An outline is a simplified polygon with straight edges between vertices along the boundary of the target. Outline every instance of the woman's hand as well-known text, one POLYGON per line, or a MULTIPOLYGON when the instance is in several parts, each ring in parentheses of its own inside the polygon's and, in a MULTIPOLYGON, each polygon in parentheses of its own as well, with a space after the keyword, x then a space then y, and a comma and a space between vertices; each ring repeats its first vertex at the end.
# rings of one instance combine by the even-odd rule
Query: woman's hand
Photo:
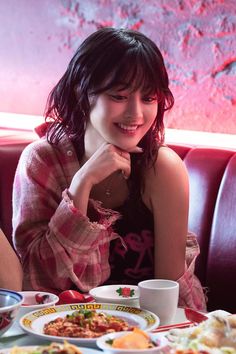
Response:
POLYGON ((130 157, 130 153, 133 152, 139 153, 142 152, 142 149, 136 146, 132 151, 128 152, 121 149, 111 144, 106 143, 102 145, 81 168, 80 171, 88 177, 86 178, 90 178, 92 186, 98 184, 110 175, 118 170, 121 170, 126 178, 128 178, 131 172, 130 157))
POLYGON ((79 209, 87 210, 87 205, 88 200, 90 192, 93 186, 101 182, 113 173, 120 170, 122 171, 125 178, 128 178, 131 172, 131 168, 130 153, 141 153, 142 149, 138 147, 133 148, 132 151, 127 152, 113 145, 107 143, 103 143, 99 148, 83 165, 77 172, 74 176, 71 184, 69 190, 69 192, 74 202, 79 209), (87 201, 82 203, 81 198, 87 201), (82 206, 85 202, 86 205, 82 206))

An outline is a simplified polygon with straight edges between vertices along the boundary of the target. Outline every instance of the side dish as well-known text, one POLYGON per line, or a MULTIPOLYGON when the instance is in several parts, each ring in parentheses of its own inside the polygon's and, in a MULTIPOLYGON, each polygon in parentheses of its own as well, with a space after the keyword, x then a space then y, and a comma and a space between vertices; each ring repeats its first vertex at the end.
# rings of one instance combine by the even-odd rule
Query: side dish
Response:
POLYGON ((145 332, 138 328, 134 328, 133 331, 125 334, 112 340, 108 341, 111 346, 111 347, 115 348, 126 349, 143 349, 152 348, 156 346, 156 345, 151 339, 149 335, 145 332))
POLYGON ((43 294, 37 293, 34 295, 32 294, 31 302, 27 303, 25 302, 21 305, 23 306, 27 306, 39 304, 44 304, 50 302, 50 296, 47 294, 43 294))
POLYGON ((71 315, 67 315, 65 318, 59 317, 44 325, 44 334, 55 336, 64 337, 94 338, 96 338, 106 333, 123 331, 132 330, 134 326, 131 326, 124 320, 115 316, 107 314, 103 312, 97 312, 94 310, 88 310, 80 309, 82 310, 74 311, 71 315))
POLYGON ((197 326, 186 329, 176 329, 170 330, 167 336, 168 340, 172 343, 172 347, 175 349, 170 353, 179 354, 195 354, 199 353, 210 354, 236 354, 236 315, 226 316, 212 315, 209 319, 201 323, 197 326))

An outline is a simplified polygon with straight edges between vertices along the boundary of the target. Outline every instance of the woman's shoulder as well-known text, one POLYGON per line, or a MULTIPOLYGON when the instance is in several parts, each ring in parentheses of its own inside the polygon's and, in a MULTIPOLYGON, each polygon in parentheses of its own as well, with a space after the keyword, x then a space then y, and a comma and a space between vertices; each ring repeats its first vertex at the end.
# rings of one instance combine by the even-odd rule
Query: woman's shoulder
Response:
POLYGON ((36 150, 37 151, 50 149, 51 148, 50 145, 45 137, 41 137, 33 141, 27 145, 26 146, 23 151, 26 152, 24 151, 28 152, 36 150))
POLYGON ((153 168, 149 169, 149 173, 154 175, 158 174, 159 175, 167 173, 170 174, 175 174, 179 172, 187 173, 185 172, 187 171, 183 161, 176 152, 167 146, 163 144, 159 149, 156 161, 155 162, 153 168))
POLYGON ((37 156, 43 158, 47 158, 46 159, 58 154, 62 154, 70 152, 75 149, 74 148, 72 143, 68 138, 64 138, 57 143, 58 144, 53 144, 49 143, 46 137, 42 137, 32 142, 28 145, 25 148, 22 153, 23 156, 32 157, 32 158, 37 156))
POLYGON ((146 192, 151 195, 157 191, 165 190, 168 195, 168 191, 173 194, 178 188, 188 188, 188 175, 186 167, 184 163, 177 153, 170 148, 166 146, 160 146, 157 158, 153 166, 146 171, 145 176, 145 180, 146 192))
POLYGON ((53 154, 53 148, 48 142, 45 138, 40 138, 30 143, 26 146, 22 152, 21 157, 21 159, 34 159, 37 155, 39 158, 39 156, 43 158, 43 156, 47 156, 53 154))

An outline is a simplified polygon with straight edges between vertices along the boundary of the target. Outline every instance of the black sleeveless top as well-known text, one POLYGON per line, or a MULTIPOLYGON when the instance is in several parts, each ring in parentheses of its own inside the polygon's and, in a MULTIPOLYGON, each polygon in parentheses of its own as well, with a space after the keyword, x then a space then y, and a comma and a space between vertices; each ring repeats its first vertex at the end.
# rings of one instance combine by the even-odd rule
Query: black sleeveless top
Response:
POLYGON ((154 225, 153 216, 151 212, 142 201, 141 197, 137 199, 131 197, 120 207, 116 209, 122 216, 122 218, 117 220, 112 229, 119 234, 123 239, 127 247, 127 252, 119 239, 112 241, 110 245, 110 256, 111 274, 106 284, 115 284, 119 283, 136 285, 139 281, 154 278, 154 225))
MULTIPOLYGON (((135 285, 140 281, 153 278, 154 276, 154 225, 153 216, 151 212, 143 202, 135 182, 133 183, 130 181, 129 185, 130 193, 129 197, 122 206, 113 210, 118 211, 122 217, 116 221, 112 229, 121 236, 127 247, 126 251, 119 238, 114 240, 110 244, 110 255, 109 260, 111 268, 111 275, 105 284, 131 284, 135 285)), ((79 161, 85 147, 79 148, 78 143, 73 142, 76 150, 79 161)))

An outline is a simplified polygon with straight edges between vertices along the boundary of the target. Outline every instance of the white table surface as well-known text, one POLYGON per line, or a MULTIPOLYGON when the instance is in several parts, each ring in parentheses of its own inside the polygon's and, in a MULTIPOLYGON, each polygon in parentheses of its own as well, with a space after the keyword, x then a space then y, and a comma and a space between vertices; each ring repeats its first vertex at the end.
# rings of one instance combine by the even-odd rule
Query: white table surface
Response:
MULTIPOLYGON (((19 322, 15 322, 4 334, 4 335, 0 337, 0 352, 1 354, 1 349, 10 348, 14 346, 23 346, 38 345, 49 344, 48 340, 46 340, 42 339, 37 336, 29 334, 26 334, 21 328, 18 323, 19 322), (12 336, 20 335, 21 334, 25 334, 24 336, 15 338, 11 337, 12 336)), ((186 316, 185 318, 184 310, 180 308, 178 308, 176 314, 173 324, 187 321, 186 316)))

